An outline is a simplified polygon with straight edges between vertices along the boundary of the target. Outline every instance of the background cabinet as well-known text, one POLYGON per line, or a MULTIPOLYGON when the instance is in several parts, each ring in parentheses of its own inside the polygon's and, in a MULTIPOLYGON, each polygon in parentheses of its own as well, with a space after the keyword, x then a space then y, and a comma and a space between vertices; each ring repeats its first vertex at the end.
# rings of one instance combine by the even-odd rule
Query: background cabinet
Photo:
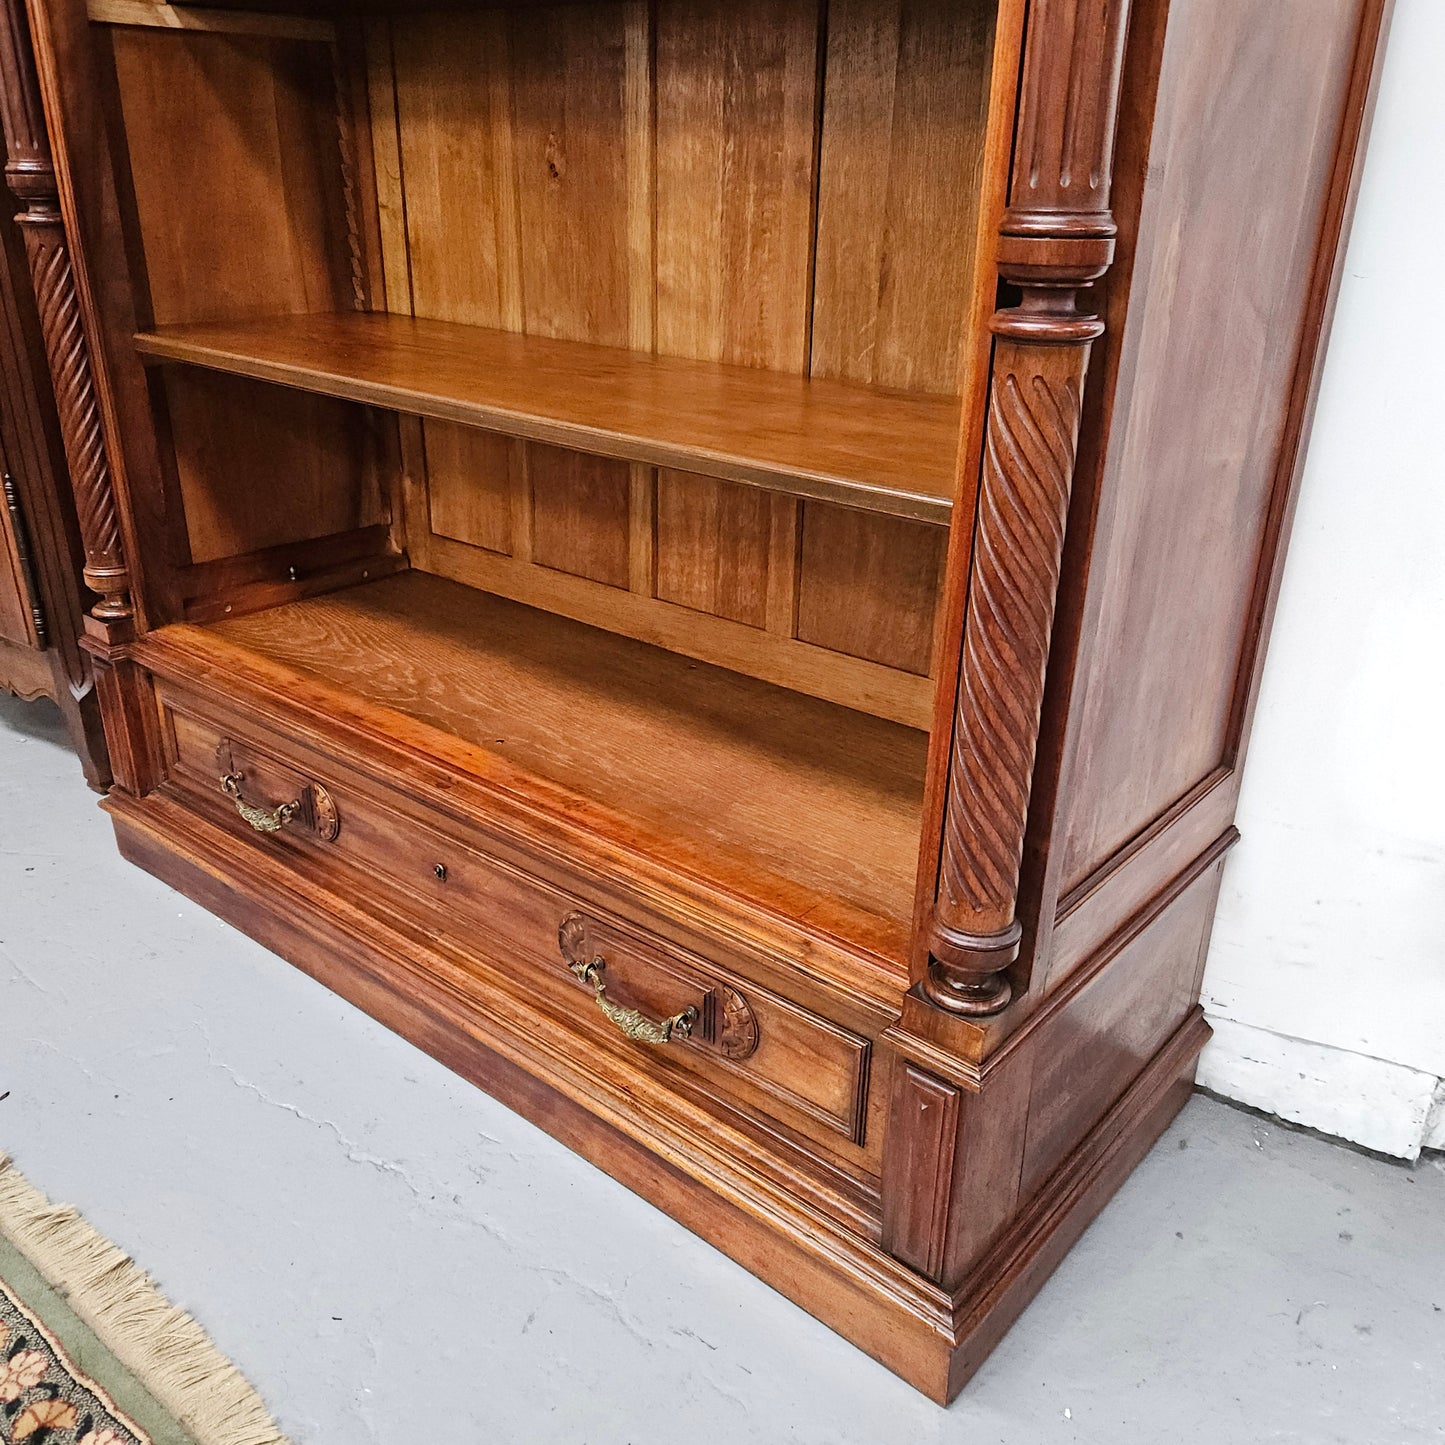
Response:
POLYGON ((4 506, 0 510, 0 687, 28 700, 50 697, 60 708, 90 785, 103 789, 111 780, 98 702, 79 641, 87 593, 82 581, 80 540, 30 280, 20 235, 6 218, 0 262, 0 467, 3 471, 4 506))

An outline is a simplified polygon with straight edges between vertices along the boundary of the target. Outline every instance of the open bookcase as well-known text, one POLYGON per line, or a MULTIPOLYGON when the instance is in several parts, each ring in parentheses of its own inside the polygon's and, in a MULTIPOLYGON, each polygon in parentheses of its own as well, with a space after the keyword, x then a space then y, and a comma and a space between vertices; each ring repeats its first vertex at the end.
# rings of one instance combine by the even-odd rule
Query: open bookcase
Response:
MULTIPOLYGON (((106 23, 101 66, 128 253, 162 490, 164 624, 185 621, 468 744, 472 765, 588 819, 793 922, 813 918, 875 967, 905 978, 933 694, 934 642, 960 443, 960 387, 987 331, 968 325, 993 299, 972 266, 984 194, 994 0, 895 18, 890 93, 875 94, 888 8, 867 4, 827 21, 816 3, 742 10, 610 0, 594 5, 437 10, 353 22, 244 12, 170 24, 106 23), (282 602, 293 574, 309 600, 282 602)), ((135 22, 135 10, 95 4, 91 20, 135 22)), ((986 183, 999 207, 1006 178, 997 162, 986 183)))
POLYGON ((1238 770, 1381 18, 1371 0, 1324 0, 1322 17, 1234 0, 1221 20, 1199 1, 1024 0, 583 0, 574 3, 165 5, 151 0, 34 0, 32 42, 9 0, 7 133, 99 604, 88 624, 118 781, 107 801, 122 849, 562 1136, 940 1399, 950 1397, 1185 1097, 1202 1041, 1197 976, 1232 822, 1238 770), (1205 96, 1286 61, 1292 88, 1200 127, 1205 96))

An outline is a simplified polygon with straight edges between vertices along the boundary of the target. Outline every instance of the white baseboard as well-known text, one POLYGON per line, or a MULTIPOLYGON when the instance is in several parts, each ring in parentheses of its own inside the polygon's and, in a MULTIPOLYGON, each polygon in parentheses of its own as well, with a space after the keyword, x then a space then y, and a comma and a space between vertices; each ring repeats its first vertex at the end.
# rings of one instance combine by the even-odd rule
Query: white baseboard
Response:
POLYGON ((1435 1090, 1432 1106, 1426 1124, 1423 1145, 1426 1149, 1445 1150, 1445 1080, 1440 1080, 1435 1090))
POLYGON ((1409 1160, 1417 1158, 1422 1147, 1445 1148, 1445 1085, 1435 1076, 1401 1065, 1331 1046, 1293 1038, 1229 1019, 1210 1017, 1215 1034, 1201 1056, 1197 1083, 1217 1094, 1376 1151, 1409 1160))

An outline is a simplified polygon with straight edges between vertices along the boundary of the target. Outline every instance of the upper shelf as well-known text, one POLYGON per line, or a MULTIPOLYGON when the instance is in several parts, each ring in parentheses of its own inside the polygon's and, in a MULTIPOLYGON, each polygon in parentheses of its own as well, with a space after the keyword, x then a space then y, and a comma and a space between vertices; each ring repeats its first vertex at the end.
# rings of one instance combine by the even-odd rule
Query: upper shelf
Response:
POLYGON ((706 363, 388 314, 291 315, 257 321, 164 326, 135 337, 142 354, 608 456, 687 470, 857 508, 946 525, 951 513, 960 407, 956 398, 901 393, 762 370, 706 363))

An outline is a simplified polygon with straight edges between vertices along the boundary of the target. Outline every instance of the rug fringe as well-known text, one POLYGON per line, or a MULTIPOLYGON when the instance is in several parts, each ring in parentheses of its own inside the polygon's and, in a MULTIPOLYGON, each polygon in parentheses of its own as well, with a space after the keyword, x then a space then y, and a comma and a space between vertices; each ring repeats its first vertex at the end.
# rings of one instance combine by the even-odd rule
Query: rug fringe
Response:
POLYGON ((75 1312, 202 1445, 289 1445, 251 1385, 218 1350, 194 1318, 169 1303, 146 1273, 70 1207, 53 1205, 20 1174, 8 1157, 0 1153, 0 1231, 66 1299, 75 1312))

